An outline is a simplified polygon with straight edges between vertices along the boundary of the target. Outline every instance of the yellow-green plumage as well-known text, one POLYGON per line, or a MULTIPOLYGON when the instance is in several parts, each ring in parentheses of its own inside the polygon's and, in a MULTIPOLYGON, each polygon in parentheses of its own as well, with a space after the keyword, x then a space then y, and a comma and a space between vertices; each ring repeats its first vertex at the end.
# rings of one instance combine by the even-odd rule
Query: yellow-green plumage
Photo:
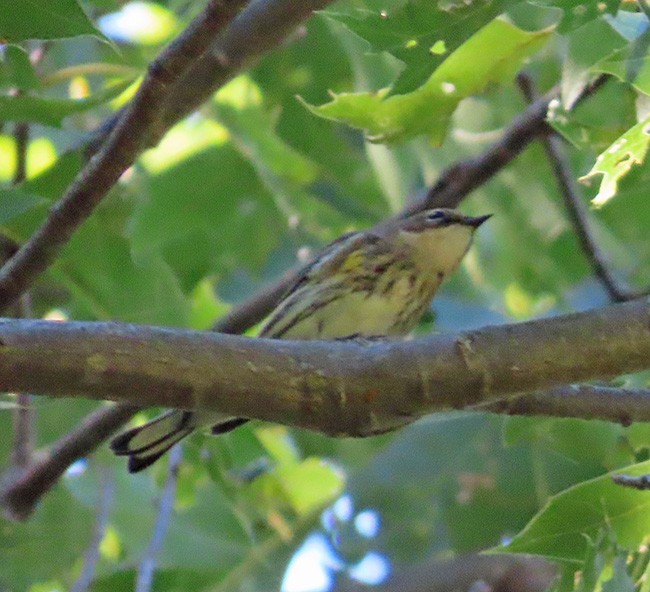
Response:
MULTIPOLYGON (((261 337, 285 339, 336 339, 352 337, 405 336, 415 327, 441 283, 456 269, 471 244, 473 233, 489 216, 471 218, 452 210, 431 210, 366 231, 347 235, 330 244, 307 266, 270 316, 260 333, 261 337)), ((111 445, 116 454, 129 456, 129 471, 134 472, 147 467, 178 441, 198 427, 214 424, 212 433, 222 433, 235 428, 248 420, 200 412, 174 410, 144 425, 128 431, 115 438, 111 445)))

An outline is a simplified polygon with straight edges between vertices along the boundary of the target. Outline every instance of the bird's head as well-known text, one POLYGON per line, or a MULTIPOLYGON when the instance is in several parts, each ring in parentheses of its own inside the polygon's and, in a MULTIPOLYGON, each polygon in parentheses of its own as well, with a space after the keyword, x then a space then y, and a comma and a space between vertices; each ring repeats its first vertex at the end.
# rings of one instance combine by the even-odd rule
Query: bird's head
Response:
POLYGON ((491 214, 473 217, 465 215, 456 210, 439 208, 427 210, 403 219, 397 223, 397 237, 413 249, 413 255, 417 264, 423 271, 447 276, 456 268, 471 245, 473 235, 476 229, 492 216, 491 214))

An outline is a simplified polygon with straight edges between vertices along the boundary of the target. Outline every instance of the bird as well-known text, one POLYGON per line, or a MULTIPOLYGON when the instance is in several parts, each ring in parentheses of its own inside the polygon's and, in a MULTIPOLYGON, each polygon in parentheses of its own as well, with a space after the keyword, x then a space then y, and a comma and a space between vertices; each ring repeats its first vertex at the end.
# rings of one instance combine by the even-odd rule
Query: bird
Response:
MULTIPOLYGON (((371 229, 346 234, 329 244, 299 272, 297 278, 268 317, 258 336, 266 338, 303 340, 314 339, 381 338, 404 337, 415 328, 442 282, 456 270, 471 245, 474 233, 492 214, 471 217, 453 209, 435 208, 386 222, 371 229)), ((210 426, 214 435, 226 433, 246 423, 249 418, 229 417, 211 412, 180 410, 171 410, 143 425, 130 429, 112 439, 111 448, 116 455, 128 457, 128 471, 134 473, 143 470, 156 461, 176 443, 197 429, 210 426)))

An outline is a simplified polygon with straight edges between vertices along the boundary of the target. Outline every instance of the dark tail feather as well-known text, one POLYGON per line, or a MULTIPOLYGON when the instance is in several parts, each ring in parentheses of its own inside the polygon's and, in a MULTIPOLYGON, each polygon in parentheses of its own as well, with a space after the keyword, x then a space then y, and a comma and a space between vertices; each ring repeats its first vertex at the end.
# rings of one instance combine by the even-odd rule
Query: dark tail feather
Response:
POLYGON ((248 418, 238 418, 234 417, 226 419, 222 422, 216 424, 211 427, 211 433, 214 435, 220 435, 229 432, 250 421, 248 418))
POLYGON ((132 473, 138 472, 148 467, 165 453, 175 444, 193 431, 192 412, 180 411, 171 411, 144 425, 128 430, 114 438, 110 443, 110 447, 116 455, 128 456, 128 470, 132 473))

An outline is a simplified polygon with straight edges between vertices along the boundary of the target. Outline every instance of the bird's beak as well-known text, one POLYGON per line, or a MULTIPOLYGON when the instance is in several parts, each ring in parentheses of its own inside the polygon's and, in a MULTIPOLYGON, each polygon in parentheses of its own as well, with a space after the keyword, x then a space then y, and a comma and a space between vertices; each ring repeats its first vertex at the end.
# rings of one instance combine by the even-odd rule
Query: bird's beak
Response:
POLYGON ((482 215, 484 216, 473 217, 469 217, 469 216, 465 218, 465 223, 470 226, 476 229, 477 228, 490 218, 492 217, 492 214, 482 215))

